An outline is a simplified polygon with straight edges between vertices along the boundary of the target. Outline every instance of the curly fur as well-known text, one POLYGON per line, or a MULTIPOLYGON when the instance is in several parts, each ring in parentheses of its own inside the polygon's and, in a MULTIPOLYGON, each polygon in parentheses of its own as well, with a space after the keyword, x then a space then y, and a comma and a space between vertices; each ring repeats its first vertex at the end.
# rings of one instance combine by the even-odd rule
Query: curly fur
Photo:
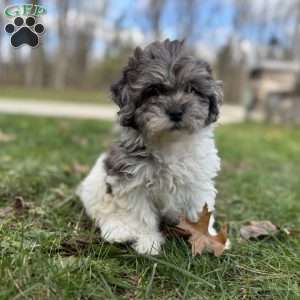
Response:
MULTIPOLYGON (((79 187, 78 192, 89 216, 94 219, 101 230, 102 235, 108 242, 133 242, 133 247, 140 253, 157 254, 164 240, 159 230, 159 224, 163 218, 175 224, 179 215, 183 214, 192 221, 196 221, 206 202, 210 211, 214 209, 216 191, 214 185, 214 180, 220 168, 220 163, 213 137, 213 122, 217 121, 222 95, 221 83, 213 79, 211 70, 208 64, 187 54, 181 42, 167 40, 163 42, 155 42, 143 49, 137 48, 124 69, 120 80, 112 86, 113 101, 120 107, 119 120, 121 127, 120 141, 100 157, 88 176, 79 187)), ((213 217, 210 230, 212 232, 213 217)))

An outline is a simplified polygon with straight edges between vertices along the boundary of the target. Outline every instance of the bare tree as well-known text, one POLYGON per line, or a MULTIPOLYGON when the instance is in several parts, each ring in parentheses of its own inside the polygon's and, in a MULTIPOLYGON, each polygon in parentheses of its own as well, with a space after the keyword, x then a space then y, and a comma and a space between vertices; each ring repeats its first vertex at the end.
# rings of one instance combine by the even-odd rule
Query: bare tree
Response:
POLYGON ((70 0, 56 0, 57 15, 58 33, 59 46, 58 47, 54 64, 54 87, 58 89, 64 88, 66 84, 68 64, 69 58, 68 47, 68 26, 67 21, 68 13, 70 6, 70 0))
POLYGON ((107 48, 106 55, 112 54, 116 54, 116 52, 119 52, 122 47, 122 37, 121 39, 122 24, 123 22, 126 17, 126 11, 123 11, 116 19, 113 25, 113 37, 110 42, 109 40, 107 43, 107 48))
MULTIPOLYGON (((46 62, 46 58, 45 54, 44 43, 46 43, 46 39, 43 39, 43 40, 39 45, 37 48, 30 49, 30 52, 25 64, 25 84, 29 86, 40 87, 44 86, 45 82, 46 62)), ((32 12, 33 14, 35 4, 43 5, 41 1, 33 0, 31 1, 33 6, 31 14, 32 12)))
POLYGON ((45 75, 47 66, 46 65, 46 58, 45 54, 44 45, 42 42, 38 47, 30 50, 30 53, 28 59, 26 60, 25 71, 25 83, 27 86, 42 87, 45 85, 45 75))
POLYGON ((295 16, 295 25, 293 37, 293 49, 294 59, 300 62, 300 0, 297 0, 295 4, 295 10, 294 8, 295 16))
POLYGON ((281 0, 268 0, 257 2, 259 1, 245 0, 241 1, 239 0, 235 0, 235 10, 233 21, 233 33, 238 35, 240 37, 249 37, 249 32, 251 32, 251 37, 261 44, 268 44, 271 38, 275 38, 284 37, 287 45, 290 38, 287 34, 287 30, 291 25, 291 20, 300 20, 300 12, 298 16, 296 15, 299 10, 299 0, 287 0, 283 6, 281 0), (298 8, 296 7, 298 2, 298 8))
POLYGON ((177 22, 181 25, 176 28, 178 28, 178 32, 177 34, 178 38, 187 40, 188 41, 193 36, 197 22, 197 17, 199 18, 198 14, 198 10, 199 4, 204 1, 198 0, 187 0, 183 1, 181 0, 177 0, 176 7, 177 5, 176 11, 177 9, 177 17, 178 15, 177 22))
POLYGON ((148 0, 148 4, 146 8, 146 15, 148 19, 148 21, 150 25, 151 34, 152 34, 154 39, 159 40, 161 37, 161 20, 166 2, 166 0, 148 0))
POLYGON ((76 19, 77 21, 73 28, 73 32, 71 44, 72 45, 70 71, 72 85, 73 84, 79 85, 78 84, 82 83, 82 78, 86 73, 88 65, 88 61, 94 40, 95 34, 95 28, 102 25, 101 22, 105 16, 107 10, 108 4, 108 0, 103 0, 99 5, 93 5, 89 2, 85 2, 78 0, 74 1, 76 13, 76 19))

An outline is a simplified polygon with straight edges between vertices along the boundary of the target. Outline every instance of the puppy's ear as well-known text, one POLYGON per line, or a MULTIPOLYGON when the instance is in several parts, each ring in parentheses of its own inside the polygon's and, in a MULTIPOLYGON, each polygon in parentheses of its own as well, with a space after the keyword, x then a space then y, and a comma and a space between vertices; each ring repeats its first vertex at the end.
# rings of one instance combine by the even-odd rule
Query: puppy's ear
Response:
POLYGON ((120 109, 118 113, 120 125, 122 126, 136 128, 135 122, 134 119, 135 105, 133 101, 130 101, 129 89, 127 83, 126 72, 124 71, 121 79, 112 85, 111 86, 112 100, 118 105, 120 109))
POLYGON ((122 78, 116 82, 112 84, 110 89, 111 91, 112 96, 112 100, 118 105, 120 109, 125 106, 128 102, 128 94, 126 84, 126 80, 125 75, 123 72, 122 78))
POLYGON ((223 85, 222 81, 214 81, 213 85, 214 85, 213 89, 213 93, 210 97, 209 95, 209 113, 206 123, 208 125, 217 121, 218 120, 219 112, 219 108, 223 100, 223 85))
POLYGON ((131 94, 130 87, 135 81, 138 75, 137 70, 139 63, 143 56, 143 50, 138 46, 134 51, 133 56, 129 58, 128 64, 123 70, 121 79, 111 86, 112 100, 118 105, 120 109, 118 113, 121 126, 136 128, 135 118, 134 114, 135 112, 136 106, 134 98, 131 94))
POLYGON ((136 128, 135 117, 134 118, 135 108, 135 103, 134 99, 130 95, 130 82, 132 82, 135 75, 136 57, 141 55, 139 48, 134 51, 134 56, 130 58, 127 67, 124 68, 121 79, 112 85, 111 86, 112 100, 118 105, 120 109, 118 113, 119 117, 119 121, 121 126, 136 128))

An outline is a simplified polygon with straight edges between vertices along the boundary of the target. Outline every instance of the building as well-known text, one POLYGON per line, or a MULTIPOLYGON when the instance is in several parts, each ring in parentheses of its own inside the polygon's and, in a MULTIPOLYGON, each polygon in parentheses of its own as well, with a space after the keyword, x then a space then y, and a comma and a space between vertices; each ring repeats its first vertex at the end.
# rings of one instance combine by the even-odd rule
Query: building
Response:
POLYGON ((283 122, 300 120, 300 94, 297 87, 300 76, 300 63, 293 61, 265 60, 252 67, 249 73, 249 100, 246 105, 246 111, 247 117, 250 117, 252 112, 255 110, 261 110, 267 120, 274 120, 283 122))

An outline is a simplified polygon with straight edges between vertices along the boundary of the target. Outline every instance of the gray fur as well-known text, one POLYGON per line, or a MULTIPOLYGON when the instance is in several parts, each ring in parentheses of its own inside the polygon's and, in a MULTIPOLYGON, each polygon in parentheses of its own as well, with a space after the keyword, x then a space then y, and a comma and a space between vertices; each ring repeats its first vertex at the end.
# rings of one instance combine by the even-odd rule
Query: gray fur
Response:
POLYGON ((129 58, 128 65, 124 68, 121 79, 111 87, 114 102, 120 107, 119 120, 122 127, 122 137, 120 142, 112 147, 108 154, 105 163, 107 173, 112 176, 130 177, 129 168, 142 162, 155 164, 155 159, 149 147, 167 136, 171 136, 178 132, 190 134, 216 121, 219 114, 219 106, 222 100, 222 87, 220 83, 212 78, 212 72, 210 66, 205 62, 187 54, 183 46, 183 42, 165 40, 167 41, 150 43, 143 51, 140 47, 135 49, 133 56, 129 58))

